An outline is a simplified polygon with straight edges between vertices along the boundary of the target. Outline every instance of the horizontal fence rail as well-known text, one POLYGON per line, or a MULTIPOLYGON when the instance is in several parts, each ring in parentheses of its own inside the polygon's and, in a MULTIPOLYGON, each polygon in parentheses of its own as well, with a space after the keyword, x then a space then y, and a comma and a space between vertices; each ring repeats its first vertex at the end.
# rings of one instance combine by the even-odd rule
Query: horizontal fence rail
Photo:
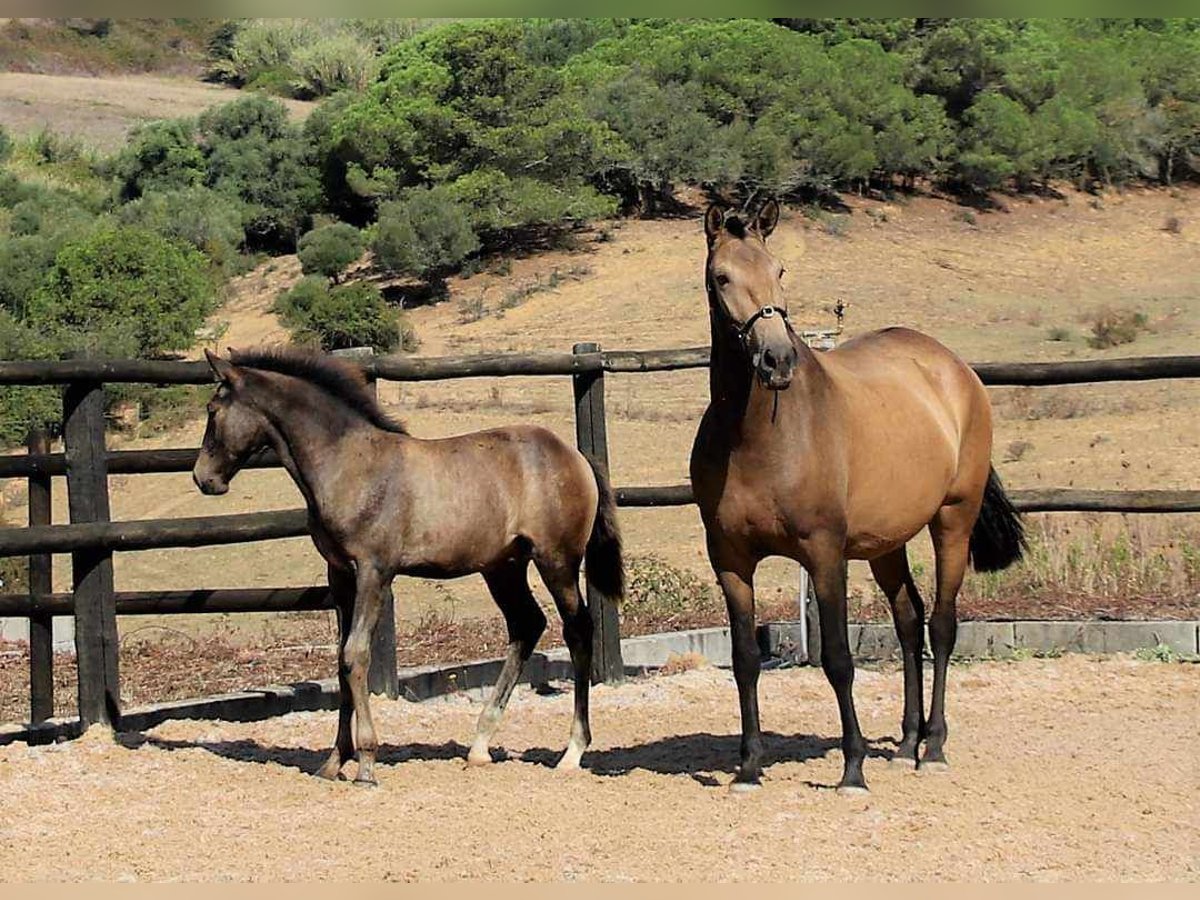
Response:
MULTIPOLYGON (((663 350, 628 350, 581 353, 536 353, 415 358, 403 357, 378 357, 355 363, 371 378, 396 381, 419 381, 477 377, 576 375, 588 372, 636 373, 702 368, 709 366, 709 347, 663 350)), ((971 364, 984 383, 995 386, 1050 385, 1171 378, 1200 377, 1200 355, 1172 356, 1055 362, 987 362, 971 364)), ((107 383, 198 384, 212 383, 212 374, 205 361, 97 360, 35 361, 0 361, 0 384, 43 385, 84 382, 107 383)))
MULTIPOLYGON (((115 592, 116 612, 120 615, 142 615, 269 612, 334 609, 334 605, 327 587, 285 588, 255 589, 205 589, 143 592, 115 592)), ((73 595, 68 591, 31 596, 24 594, 0 594, 0 616, 25 616, 29 615, 70 616, 73 612, 73 595)))
MULTIPOLYGON (((59 525, 0 529, 0 557, 47 553, 65 553, 86 550, 128 551, 209 546, 300 537, 310 534, 306 508, 203 517, 59 525)), ((1121 491, 1048 489, 1009 491, 1013 504, 1022 512, 1200 513, 1200 491, 1121 491)), ((628 508, 687 506, 695 503, 690 485, 616 487, 617 506, 628 508)))

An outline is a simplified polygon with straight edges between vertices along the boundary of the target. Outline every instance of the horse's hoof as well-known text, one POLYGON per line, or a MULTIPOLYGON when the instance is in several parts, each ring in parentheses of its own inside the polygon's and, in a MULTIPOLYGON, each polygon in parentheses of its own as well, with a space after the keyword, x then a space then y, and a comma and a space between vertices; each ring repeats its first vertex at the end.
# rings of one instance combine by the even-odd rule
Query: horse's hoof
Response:
POLYGON ((844 784, 837 787, 836 790, 838 796, 851 798, 869 796, 869 791, 867 787, 863 785, 844 784))
POLYGON ((378 788, 378 782, 373 778, 368 779, 356 778, 353 783, 356 787, 373 788, 378 788))
POLYGON ((938 775, 942 775, 950 773, 950 765, 944 760, 922 760, 919 765, 918 770, 921 774, 938 775))
POLYGON ((760 782, 738 781, 733 781, 729 786, 728 790, 731 795, 746 795, 755 793, 760 790, 762 786, 760 782))
POLYGON ((903 756, 893 756, 889 761, 889 766, 894 768, 909 771, 917 770, 918 764, 917 759, 913 757, 903 756))

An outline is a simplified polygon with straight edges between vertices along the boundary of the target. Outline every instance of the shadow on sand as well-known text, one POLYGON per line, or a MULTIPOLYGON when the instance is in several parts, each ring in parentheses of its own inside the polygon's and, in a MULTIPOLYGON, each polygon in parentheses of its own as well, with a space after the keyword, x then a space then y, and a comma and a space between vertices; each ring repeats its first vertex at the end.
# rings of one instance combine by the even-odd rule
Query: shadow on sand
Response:
MULTIPOLYGON (((709 787, 719 784, 711 773, 734 774, 740 756, 740 735, 694 734, 670 736, 637 745, 587 751, 581 765, 593 774, 609 777, 620 776, 639 769, 664 775, 686 775, 709 787)), ((131 749, 146 745, 170 751, 198 748, 232 761, 261 764, 274 763, 313 775, 326 759, 331 749, 269 746, 250 740, 216 741, 192 741, 157 738, 140 734, 120 735, 121 744, 131 749)), ((808 735, 785 735, 773 732, 763 732, 764 769, 776 763, 801 762, 822 758, 841 747, 838 739, 808 735)), ((469 747, 455 740, 440 744, 416 743, 402 745, 380 744, 377 763, 385 767, 409 762, 457 760, 465 761, 469 747)), ((502 749, 493 752, 497 760, 553 767, 563 750, 539 747, 507 756, 502 749)), ((879 745, 896 743, 892 737, 872 740, 867 756, 890 759, 892 751, 879 745)))

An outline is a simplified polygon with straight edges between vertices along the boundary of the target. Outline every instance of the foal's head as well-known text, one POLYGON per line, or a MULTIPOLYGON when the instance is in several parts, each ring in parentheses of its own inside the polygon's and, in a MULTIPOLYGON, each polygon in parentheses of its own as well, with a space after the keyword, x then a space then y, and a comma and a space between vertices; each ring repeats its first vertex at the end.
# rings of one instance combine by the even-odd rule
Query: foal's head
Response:
POLYGON ((798 357, 787 320, 786 300, 782 286, 783 266, 767 249, 766 240, 778 222, 780 208, 776 200, 769 200, 749 222, 737 214, 730 214, 716 205, 710 206, 705 215, 705 228, 708 245, 706 283, 710 305, 717 320, 734 333, 761 383, 770 389, 779 390, 789 386, 798 357))
POLYGON ((221 495, 228 491, 230 482, 252 454, 266 445, 269 435, 267 418, 243 397, 246 374, 238 366, 205 350, 206 357, 218 381, 217 389, 207 406, 207 424, 200 452, 193 471, 193 481, 204 494, 221 495))

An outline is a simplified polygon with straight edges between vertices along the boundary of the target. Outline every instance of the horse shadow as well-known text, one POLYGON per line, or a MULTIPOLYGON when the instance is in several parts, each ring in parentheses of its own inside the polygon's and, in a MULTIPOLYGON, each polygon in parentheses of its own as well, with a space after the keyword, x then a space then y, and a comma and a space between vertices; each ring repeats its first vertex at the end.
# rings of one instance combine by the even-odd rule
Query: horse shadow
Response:
MULTIPOLYGON (((582 759, 582 768, 601 777, 622 777, 636 770, 674 776, 687 776, 705 786, 718 786, 714 773, 735 774, 740 756, 740 734, 721 735, 703 732, 662 738, 638 744, 586 751, 582 759)), ((231 761, 255 764, 274 764, 292 768, 314 775, 328 757, 330 749, 265 745, 253 740, 199 741, 168 739, 140 734, 119 735, 120 742, 130 750, 145 745, 168 751, 200 749, 231 761)), ((764 769, 776 764, 816 760, 840 749, 840 739, 810 735, 786 735, 775 732, 762 733, 764 769)), ((380 744, 377 756, 378 765, 391 766, 412 762, 461 760, 465 763, 469 747, 458 741, 440 743, 380 744)), ((517 752, 494 747, 493 756, 496 761, 553 767, 561 755, 561 748, 536 747, 517 752)), ((893 753, 881 745, 895 742, 893 737, 869 741, 868 756, 889 759, 893 753)))

